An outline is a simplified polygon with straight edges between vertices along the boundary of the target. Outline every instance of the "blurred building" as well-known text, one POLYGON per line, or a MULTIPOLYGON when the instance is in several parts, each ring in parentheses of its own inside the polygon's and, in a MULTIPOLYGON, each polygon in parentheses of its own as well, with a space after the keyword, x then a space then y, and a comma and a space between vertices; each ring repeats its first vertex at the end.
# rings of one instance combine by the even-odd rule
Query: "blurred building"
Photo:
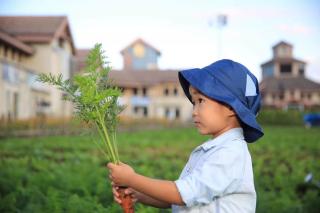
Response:
POLYGON ((317 83, 305 78, 306 62, 294 58, 293 53, 293 47, 291 44, 281 41, 273 47, 273 58, 261 65, 262 69, 262 80, 260 84, 261 93, 263 98, 262 102, 265 107, 280 108, 282 109, 295 108, 302 110, 308 108, 320 107, 320 84, 317 83))
POLYGON ((53 87, 36 82, 37 74, 42 73, 63 74, 64 78, 69 78, 74 65, 74 60, 75 48, 67 17, 61 16, 0 16, 0 119, 5 120, 27 119, 36 117, 40 115, 46 115, 54 117, 70 117, 72 114, 72 105, 62 100, 64 94, 53 87))
MULTIPOLYGON (((185 121, 191 119, 192 105, 185 96, 179 83, 178 76, 178 70, 160 70, 158 67, 158 58, 161 54, 160 51, 141 39, 138 39, 132 43, 121 51, 123 58, 124 65, 122 70, 113 70, 108 74, 115 84, 123 90, 123 96, 119 99, 120 104, 127 106, 121 115, 130 118, 140 118, 163 119, 185 121)), ((89 50, 79 50, 77 53, 77 59, 80 65, 80 69, 84 68, 84 60, 89 50)))

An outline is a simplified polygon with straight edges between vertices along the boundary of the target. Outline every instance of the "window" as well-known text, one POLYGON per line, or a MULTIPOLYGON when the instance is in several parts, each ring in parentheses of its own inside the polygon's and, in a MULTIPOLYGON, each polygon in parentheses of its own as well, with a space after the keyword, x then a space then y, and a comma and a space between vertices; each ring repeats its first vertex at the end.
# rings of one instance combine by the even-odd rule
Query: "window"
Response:
POLYGON ((4 46, 4 56, 5 58, 8 57, 8 52, 9 50, 7 46, 4 46))
POLYGON ((290 64, 281 64, 280 67, 280 73, 286 74, 290 74, 292 71, 292 65, 290 64))
POLYGON ((148 108, 144 106, 134 106, 133 109, 134 114, 136 114, 139 118, 140 116, 147 117, 148 115, 148 108))
POLYGON ((177 108, 176 107, 175 114, 176 119, 179 119, 180 117, 180 110, 181 109, 177 108))
POLYGON ((16 84, 14 83, 19 83, 19 75, 18 70, 14 67, 4 63, 2 66, 3 66, 3 71, 2 78, 6 81, 10 83, 16 84))
POLYGON ((170 117, 170 110, 171 109, 167 108, 165 110, 165 117, 168 118, 170 117))
POLYGON ((165 96, 168 96, 169 94, 169 89, 167 88, 165 88, 164 93, 165 96))
POLYGON ((136 95, 138 94, 138 89, 137 88, 133 88, 133 94, 136 95))
POLYGON ((59 47, 62 48, 63 48, 64 44, 64 42, 63 38, 59 38, 59 47))
POLYGON ((144 117, 147 117, 148 115, 148 108, 147 107, 143 107, 143 113, 144 117))
POLYGON ((282 92, 279 96, 279 99, 282 100, 284 99, 284 94, 282 92))
POLYGON ((138 112, 138 107, 136 105, 133 109, 134 113, 137 114, 138 112))
POLYGON ((178 89, 176 88, 175 87, 173 92, 176 97, 178 94, 178 89))
POLYGON ((8 80, 8 65, 4 63, 2 65, 2 79, 6 80, 7 78, 8 80))
POLYGON ((147 96, 147 89, 145 88, 142 89, 143 96, 147 96))
POLYGON ((304 69, 302 68, 299 69, 299 74, 300 76, 304 76, 304 69))

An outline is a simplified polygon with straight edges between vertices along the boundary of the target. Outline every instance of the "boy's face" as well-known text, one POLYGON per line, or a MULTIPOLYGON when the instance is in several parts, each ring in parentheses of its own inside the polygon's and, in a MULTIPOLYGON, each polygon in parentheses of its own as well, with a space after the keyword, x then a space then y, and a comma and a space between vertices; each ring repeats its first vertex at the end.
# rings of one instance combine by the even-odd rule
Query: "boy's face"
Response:
POLYGON ((233 110, 227 106, 220 103, 212 99, 207 97, 199 92, 198 90, 191 86, 190 85, 189 90, 191 95, 193 104, 193 111, 192 115, 195 125, 200 133, 204 135, 212 135, 215 137, 228 130, 234 127, 235 121, 237 121, 235 114, 233 110))

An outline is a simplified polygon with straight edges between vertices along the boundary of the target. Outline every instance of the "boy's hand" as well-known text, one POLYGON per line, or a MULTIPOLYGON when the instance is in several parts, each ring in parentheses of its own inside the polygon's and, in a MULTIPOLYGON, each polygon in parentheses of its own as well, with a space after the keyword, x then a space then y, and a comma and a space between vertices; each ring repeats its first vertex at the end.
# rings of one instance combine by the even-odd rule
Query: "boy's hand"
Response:
MULTIPOLYGON (((125 194, 130 196, 133 203, 139 202, 138 201, 138 199, 139 193, 131 188, 126 188, 124 192, 125 194)), ((120 205, 122 204, 122 202, 120 198, 120 195, 118 191, 119 187, 117 186, 112 182, 111 181, 113 196, 115 201, 120 205)))
POLYGON ((118 186, 127 186, 129 185, 129 181, 135 173, 135 171, 128 165, 120 162, 120 164, 118 165, 112 163, 108 163, 107 167, 108 167, 110 174, 109 172, 109 177, 114 184, 118 186))

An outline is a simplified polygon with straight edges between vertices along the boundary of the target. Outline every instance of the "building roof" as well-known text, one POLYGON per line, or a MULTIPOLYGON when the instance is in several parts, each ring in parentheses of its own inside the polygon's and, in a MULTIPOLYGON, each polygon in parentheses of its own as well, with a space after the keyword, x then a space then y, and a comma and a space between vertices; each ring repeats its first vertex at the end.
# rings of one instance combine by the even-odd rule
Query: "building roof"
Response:
POLYGON ((275 93, 280 92, 286 90, 294 90, 298 89, 302 91, 320 91, 320 84, 310 80, 304 77, 283 77, 281 78, 270 77, 263 79, 260 83, 260 88, 262 93, 275 93))
POLYGON ((158 54, 159 55, 161 55, 161 52, 154 47, 143 40, 144 39, 139 38, 137 39, 129 45, 122 50, 121 49, 121 54, 122 54, 128 49, 132 47, 137 43, 141 43, 145 46, 147 46, 152 49, 156 51, 158 54))
POLYGON ((272 47, 273 49, 278 47, 279 46, 283 45, 293 47, 293 45, 289 43, 284 41, 281 41, 279 42, 272 47))
MULTIPOLYGON (((179 83, 178 76, 178 70, 138 70, 140 71, 134 70, 130 70, 126 69, 124 70, 114 70, 110 71, 109 76, 112 80, 115 85, 121 87, 135 87, 152 86, 158 84, 171 82, 175 83, 179 83)), ((86 65, 86 59, 91 49, 78 49, 76 53, 76 57, 78 69, 77 71, 80 71, 84 69, 86 65)), ((134 43, 130 44, 133 45, 134 43)))
POLYGON ((276 63, 287 64, 294 62, 296 62, 306 64, 306 62, 304 62, 304 61, 293 58, 274 58, 270 60, 262 64, 261 63, 261 67, 262 67, 272 64, 276 63))
POLYGON ((178 71, 176 70, 156 70, 134 71, 129 71, 131 70, 121 71, 114 70, 109 73, 110 80, 111 78, 114 83, 114 84, 120 87, 133 87, 148 86, 152 86, 158 84, 171 82, 173 83, 177 83, 179 82, 178 77, 178 71))
POLYGON ((0 30, 0 41, 1 41, 13 47, 14 48, 19 50, 23 52, 28 55, 30 55, 34 53, 34 49, 30 46, 24 43, 12 36, 0 30))
POLYGON ((0 16, 0 30, 21 41, 25 43, 39 43, 43 42, 46 43, 51 41, 55 38, 62 38, 66 39, 70 41, 72 48, 74 54, 75 50, 71 32, 68 22, 67 16, 0 16))

